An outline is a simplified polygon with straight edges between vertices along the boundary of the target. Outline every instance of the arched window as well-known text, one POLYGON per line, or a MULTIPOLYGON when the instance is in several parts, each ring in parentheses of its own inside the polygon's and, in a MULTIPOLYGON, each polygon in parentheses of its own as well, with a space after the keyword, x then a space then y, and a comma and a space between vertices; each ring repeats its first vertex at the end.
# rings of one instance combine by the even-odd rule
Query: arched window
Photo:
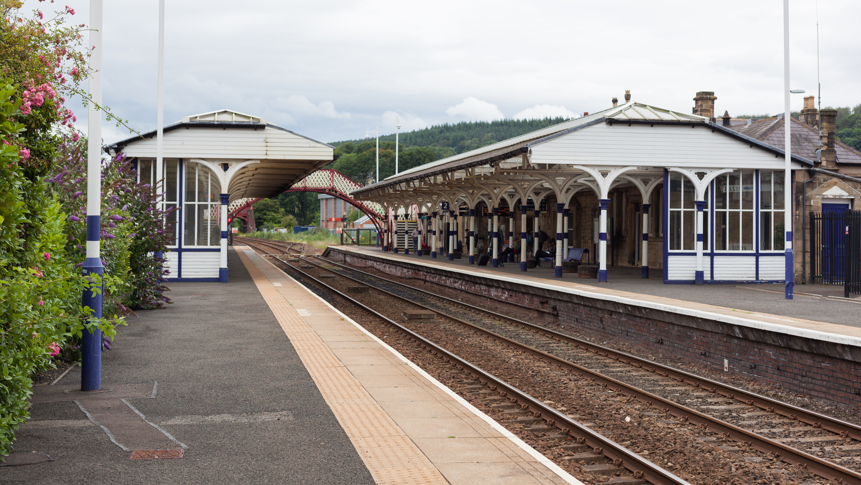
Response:
POLYGON ((207 166, 198 163, 190 162, 186 164, 183 204, 183 216, 184 222, 183 247, 218 247, 220 243, 220 213, 221 207, 219 194, 221 189, 218 179, 207 166))

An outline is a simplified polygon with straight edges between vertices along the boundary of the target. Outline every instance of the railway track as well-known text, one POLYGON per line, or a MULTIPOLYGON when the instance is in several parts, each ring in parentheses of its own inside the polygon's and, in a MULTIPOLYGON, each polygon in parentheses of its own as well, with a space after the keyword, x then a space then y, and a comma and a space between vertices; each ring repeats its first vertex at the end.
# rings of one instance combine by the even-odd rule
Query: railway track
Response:
MULTIPOLYGON (((605 437, 560 411, 520 390, 516 387, 476 366, 455 354, 330 285, 313 276, 292 261, 286 261, 264 249, 270 245, 246 241, 241 242, 267 253, 283 267, 355 306, 402 333, 412 344, 453 366, 457 375, 448 377, 455 380, 455 391, 484 402, 507 417, 510 421, 540 434, 542 443, 573 459, 579 458, 590 462, 582 468, 585 473, 591 473, 603 483, 630 485, 649 483, 658 485, 669 484, 679 485, 688 483, 672 473, 605 437)), ((306 263, 308 258, 301 258, 306 263)))
MULTIPOLYGON (((750 447, 765 453, 774 459, 795 465, 837 483, 861 483, 861 474, 834 462, 840 460, 854 462, 860 449, 861 427, 816 413, 595 344, 537 325, 429 292, 327 260, 328 270, 336 269, 344 277, 390 296, 451 318, 526 352, 531 352, 543 360, 560 366, 584 378, 647 404, 677 420, 679 425, 694 424, 732 439, 746 448, 750 447), (824 443, 833 445, 829 447, 817 446, 824 443)), ((262 245, 278 251, 284 249, 283 245, 267 241, 254 241, 258 248, 262 245)))

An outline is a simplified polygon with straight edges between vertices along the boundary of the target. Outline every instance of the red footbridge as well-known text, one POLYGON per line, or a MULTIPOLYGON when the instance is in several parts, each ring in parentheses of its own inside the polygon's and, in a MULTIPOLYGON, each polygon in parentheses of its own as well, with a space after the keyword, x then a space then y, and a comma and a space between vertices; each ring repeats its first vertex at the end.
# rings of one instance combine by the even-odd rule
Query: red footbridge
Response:
MULTIPOLYGON (((300 192, 314 192, 329 195, 344 201, 352 205, 369 217, 379 233, 383 234, 383 223, 385 211, 384 207, 379 204, 372 202, 355 200, 349 195, 353 191, 359 189, 362 185, 352 180, 335 170, 331 169, 321 169, 310 174, 292 186, 283 193, 300 192)), ((235 217, 245 221, 249 232, 257 231, 253 213, 253 205, 262 199, 258 198, 250 199, 246 198, 234 201, 229 206, 228 218, 231 222, 235 217)))

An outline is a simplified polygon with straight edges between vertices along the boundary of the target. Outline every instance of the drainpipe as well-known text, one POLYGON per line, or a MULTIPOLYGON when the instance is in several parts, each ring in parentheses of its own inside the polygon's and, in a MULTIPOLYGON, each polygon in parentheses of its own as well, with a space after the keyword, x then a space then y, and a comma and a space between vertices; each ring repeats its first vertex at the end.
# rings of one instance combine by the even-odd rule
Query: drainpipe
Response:
POLYGON ((807 284, 806 277, 807 246, 806 244, 807 240, 806 221, 807 220, 806 213, 806 200, 807 184, 815 179, 815 174, 808 170, 810 177, 809 179, 803 182, 802 195, 803 200, 802 205, 802 284, 807 284))

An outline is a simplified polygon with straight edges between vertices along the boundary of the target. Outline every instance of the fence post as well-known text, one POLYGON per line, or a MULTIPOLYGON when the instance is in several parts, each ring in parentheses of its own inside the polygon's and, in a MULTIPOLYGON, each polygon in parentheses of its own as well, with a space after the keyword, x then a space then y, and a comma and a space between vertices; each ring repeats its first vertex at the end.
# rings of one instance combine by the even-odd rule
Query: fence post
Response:
POLYGON ((815 241, 816 226, 815 221, 815 215, 813 211, 809 211, 809 235, 810 243, 809 241, 810 278, 811 284, 816 284, 816 258, 819 252, 816 248, 815 241))

